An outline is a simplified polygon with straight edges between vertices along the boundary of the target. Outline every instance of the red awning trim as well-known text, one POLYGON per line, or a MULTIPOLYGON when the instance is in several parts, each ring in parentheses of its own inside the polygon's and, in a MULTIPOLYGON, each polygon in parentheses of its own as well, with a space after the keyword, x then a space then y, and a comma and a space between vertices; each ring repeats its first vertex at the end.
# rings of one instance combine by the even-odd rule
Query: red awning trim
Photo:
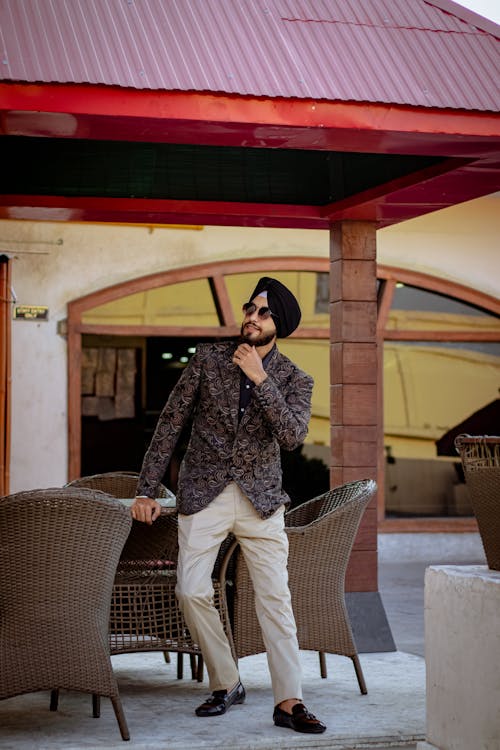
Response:
POLYGON ((356 103, 274 99, 194 93, 126 90, 107 86, 48 84, 41 85, 0 83, 0 106, 3 113, 1 128, 2 134, 35 135, 61 137, 203 143, 210 145, 245 145, 268 147, 361 151, 373 150, 385 153, 438 153, 443 155, 478 157, 491 149, 490 138, 500 139, 500 114, 356 103), (393 139, 386 140, 387 134, 393 134, 393 139), (384 141, 377 140, 383 134, 384 141))

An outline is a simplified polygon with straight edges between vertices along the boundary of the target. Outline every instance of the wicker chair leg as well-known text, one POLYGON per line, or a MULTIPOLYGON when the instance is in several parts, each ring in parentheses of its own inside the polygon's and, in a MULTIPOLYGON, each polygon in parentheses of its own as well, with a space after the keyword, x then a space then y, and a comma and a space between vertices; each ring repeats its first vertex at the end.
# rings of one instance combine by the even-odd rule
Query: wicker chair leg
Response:
POLYGON ((190 659, 191 677, 194 681, 195 680, 197 676, 196 655, 190 652, 189 657, 190 659))
POLYGON ((322 678, 326 678, 327 676, 326 658, 324 652, 318 652, 320 665, 320 674, 322 678))
POLYGON ((204 664, 203 656, 199 654, 198 658, 197 673, 197 681, 199 682, 203 682, 204 664))
POLYGON ((352 656, 351 658, 353 662, 358 682, 361 694, 366 695, 368 693, 364 677, 361 666, 359 660, 357 653, 356 655, 352 656))
POLYGON ((164 651, 163 653, 164 659, 166 663, 170 663, 171 661, 170 653, 168 651, 164 651))
POLYGON ((183 676, 183 653, 178 651, 177 656, 177 678, 182 680, 183 676))
POLYGON ((58 705, 59 693, 59 689, 54 689, 51 691, 50 698, 50 707, 49 707, 51 711, 57 711, 58 705))
POLYGON ((116 718, 118 723, 122 739, 125 741, 130 740, 130 735, 128 727, 122 706, 121 701, 119 697, 112 697, 111 699, 116 718))
POLYGON ((96 694, 92 694, 92 705, 93 717, 95 718, 99 718, 100 716, 100 695, 96 694))

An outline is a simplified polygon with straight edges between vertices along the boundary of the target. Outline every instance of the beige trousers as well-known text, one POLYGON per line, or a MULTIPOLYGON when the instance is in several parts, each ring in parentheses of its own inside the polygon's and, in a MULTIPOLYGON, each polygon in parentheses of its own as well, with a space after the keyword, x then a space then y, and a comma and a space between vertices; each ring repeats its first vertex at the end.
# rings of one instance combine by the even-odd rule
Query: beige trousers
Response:
POLYGON ((179 554, 176 593, 187 624, 193 637, 200 647, 207 667, 211 691, 231 688, 240 678, 218 613, 213 603, 213 589, 211 575, 220 545, 230 531, 239 541, 254 586, 256 610, 266 648, 275 704, 291 698, 302 700, 300 663, 295 621, 291 605, 287 571, 288 541, 284 526, 284 507, 279 508, 269 519, 262 519, 246 496, 235 483, 231 483, 204 509, 192 515, 179 515, 179 554))

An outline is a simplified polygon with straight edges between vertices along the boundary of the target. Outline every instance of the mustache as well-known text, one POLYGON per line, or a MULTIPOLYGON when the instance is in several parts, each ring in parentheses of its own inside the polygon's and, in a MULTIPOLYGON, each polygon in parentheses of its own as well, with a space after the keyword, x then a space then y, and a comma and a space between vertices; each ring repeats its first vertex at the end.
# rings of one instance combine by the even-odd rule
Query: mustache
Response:
MULTIPOLYGON (((240 337, 245 338, 245 333, 246 326, 250 325, 249 323, 244 323, 241 325, 240 332, 240 337)), ((251 324, 251 329, 251 330, 262 332, 262 328, 256 324, 251 324)))
POLYGON ((275 338, 276 334, 272 333, 265 335, 260 336, 260 338, 253 340, 249 337, 245 336, 242 329, 242 331, 239 338, 238 343, 246 343, 251 345, 252 347, 257 346, 264 346, 271 342, 275 338))

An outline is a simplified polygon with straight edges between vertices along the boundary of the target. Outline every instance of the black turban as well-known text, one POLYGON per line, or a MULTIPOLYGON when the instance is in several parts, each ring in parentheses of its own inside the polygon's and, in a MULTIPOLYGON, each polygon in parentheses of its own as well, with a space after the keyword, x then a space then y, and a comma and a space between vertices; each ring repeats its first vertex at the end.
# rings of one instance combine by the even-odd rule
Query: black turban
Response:
POLYGON ((297 300, 290 290, 279 281, 269 277, 263 277, 258 281, 257 285, 250 298, 252 300, 263 292, 267 292, 268 305, 271 310, 277 317, 273 317, 279 339, 289 336, 296 329, 300 322, 301 316, 301 312, 297 300))

